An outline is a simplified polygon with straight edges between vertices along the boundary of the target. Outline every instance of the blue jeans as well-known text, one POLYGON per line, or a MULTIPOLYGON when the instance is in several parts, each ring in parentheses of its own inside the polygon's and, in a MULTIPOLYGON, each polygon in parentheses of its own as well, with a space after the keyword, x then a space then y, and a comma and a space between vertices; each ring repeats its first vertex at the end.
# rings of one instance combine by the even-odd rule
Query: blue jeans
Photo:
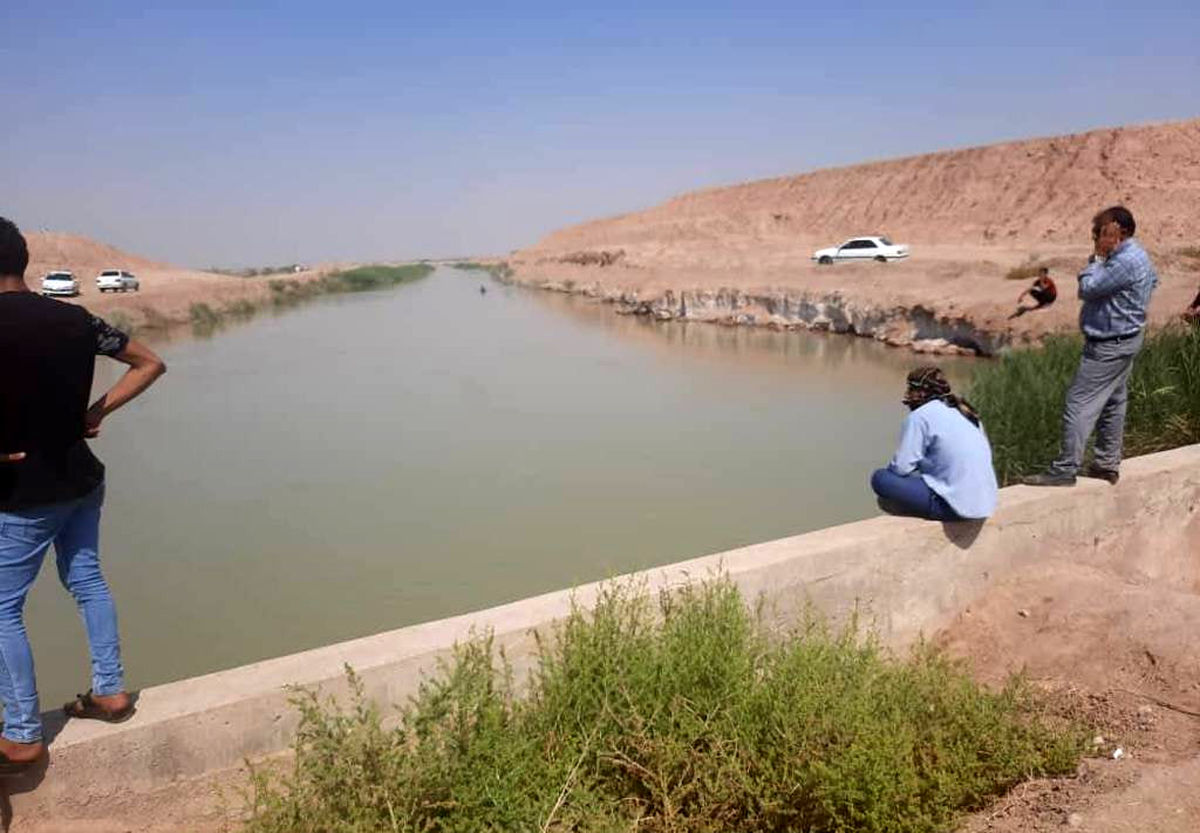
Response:
POLYGON ((944 499, 931 490, 918 473, 905 476, 899 475, 887 468, 880 468, 873 473, 871 479, 871 487, 880 500, 880 507, 892 514, 911 516, 940 521, 956 521, 962 519, 944 499))
POLYGON ((60 581, 74 596, 86 629, 91 654, 93 691, 104 696, 124 691, 124 676, 121 662, 115 605, 99 565, 99 522, 105 487, 101 485, 84 498, 9 512, 0 512, 0 694, 4 707, 3 738, 29 744, 41 739, 42 731, 33 657, 22 617, 25 599, 37 576, 50 543, 54 544, 60 581))

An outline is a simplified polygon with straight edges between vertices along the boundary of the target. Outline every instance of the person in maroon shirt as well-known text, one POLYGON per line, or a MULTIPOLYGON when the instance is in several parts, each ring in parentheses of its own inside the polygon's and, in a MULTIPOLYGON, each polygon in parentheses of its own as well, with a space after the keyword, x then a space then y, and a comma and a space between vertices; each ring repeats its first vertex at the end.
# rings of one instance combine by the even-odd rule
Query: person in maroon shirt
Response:
POLYGON ((1194 326, 1200 326, 1200 291, 1196 296, 1186 310, 1181 315, 1182 320, 1194 326))
POLYGON ((1057 288, 1050 276, 1048 267, 1042 266, 1039 271, 1039 276, 1029 288, 1022 292, 1018 299, 1017 310, 1013 313, 1012 318, 1018 317, 1028 312, 1051 305, 1057 299, 1057 288), (1027 295, 1034 302, 1034 306, 1028 307, 1021 305, 1027 295))
POLYGON ((104 489, 104 466, 89 449, 86 439, 98 435, 104 418, 142 392, 165 371, 165 365, 151 350, 76 305, 45 298, 31 291, 23 279, 29 258, 25 240, 13 222, 0 217, 0 698, 3 702, 3 729, 0 733, 0 774, 19 772, 33 765, 45 752, 32 652, 25 631, 22 608, 48 550, 53 543, 60 580, 74 597, 87 631, 92 667, 92 690, 63 707, 68 717, 119 721, 132 715, 133 703, 124 686, 115 605, 99 565, 99 521, 104 489), (129 366, 126 372, 106 394, 88 405, 96 355, 107 355, 129 366))

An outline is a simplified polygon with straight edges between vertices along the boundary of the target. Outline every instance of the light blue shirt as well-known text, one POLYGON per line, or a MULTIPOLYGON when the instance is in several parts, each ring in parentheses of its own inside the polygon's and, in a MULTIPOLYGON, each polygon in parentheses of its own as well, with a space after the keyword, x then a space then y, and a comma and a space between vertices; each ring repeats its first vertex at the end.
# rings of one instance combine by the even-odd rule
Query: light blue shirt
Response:
POLYGON ((1080 313, 1080 328, 1086 337, 1099 339, 1137 334, 1145 327, 1147 307, 1152 293, 1158 281, 1157 275, 1148 255, 1135 239, 1129 238, 1120 243, 1107 258, 1089 263, 1078 276, 1078 296, 1083 302, 1080 313))
POLYGON ((888 468, 903 477, 918 471, 928 487, 942 498, 963 518, 986 518, 994 512, 997 501, 998 486, 993 468, 990 444, 981 426, 977 427, 956 409, 939 400, 933 400, 912 411, 903 424, 899 445, 888 468))

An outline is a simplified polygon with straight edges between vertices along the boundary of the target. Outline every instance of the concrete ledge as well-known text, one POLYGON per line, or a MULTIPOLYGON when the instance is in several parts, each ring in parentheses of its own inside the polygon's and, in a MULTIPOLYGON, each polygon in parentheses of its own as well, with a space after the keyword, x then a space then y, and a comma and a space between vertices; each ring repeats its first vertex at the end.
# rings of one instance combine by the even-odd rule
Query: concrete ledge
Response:
MULTIPOLYGON (((1074 489, 1005 488, 996 515, 986 523, 941 524, 886 516, 686 561, 638 574, 652 592, 725 570, 748 600, 763 596, 780 625, 794 620, 808 601, 835 618, 865 608, 887 643, 898 647, 949 622, 993 582, 1035 563, 1056 559, 1092 563, 1136 581, 1171 581, 1188 588, 1200 588, 1200 445, 1125 461, 1119 486, 1083 479, 1074 489)), ((402 703, 415 692, 421 677, 471 634, 490 629, 519 672, 528 669, 535 657, 534 632, 545 632, 570 611, 573 597, 587 607, 601 586, 596 584, 555 592, 474 613, 410 627, 143 690, 135 719, 119 726, 77 721, 64 726, 57 715, 47 714, 52 759, 46 771, 8 782, 11 810, 15 817, 85 819, 128 805, 139 796, 238 766, 244 759, 271 755, 287 748, 297 724, 285 685, 317 686, 336 695, 345 691, 343 669, 348 663, 360 673, 369 694, 381 703, 402 703)))

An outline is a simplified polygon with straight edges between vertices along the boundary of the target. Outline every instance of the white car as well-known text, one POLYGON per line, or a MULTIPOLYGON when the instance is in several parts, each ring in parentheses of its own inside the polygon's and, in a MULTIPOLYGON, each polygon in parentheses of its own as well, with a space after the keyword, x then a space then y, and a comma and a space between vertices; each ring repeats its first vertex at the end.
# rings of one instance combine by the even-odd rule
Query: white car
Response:
POLYGON ((96 278, 96 283, 100 292, 117 291, 123 292, 131 289, 135 292, 139 290, 139 283, 137 279, 132 273, 122 270, 111 269, 102 271, 96 278))
POLYGON ((70 297, 78 295, 80 291, 79 283, 72 273, 68 271, 53 271, 48 273, 42 278, 41 287, 41 294, 47 296, 65 296, 70 297))
POLYGON ((849 239, 839 246, 817 250, 811 258, 820 264, 830 264, 840 260, 872 260, 880 262, 903 259, 909 257, 909 247, 905 244, 893 244, 886 236, 866 236, 849 239))

